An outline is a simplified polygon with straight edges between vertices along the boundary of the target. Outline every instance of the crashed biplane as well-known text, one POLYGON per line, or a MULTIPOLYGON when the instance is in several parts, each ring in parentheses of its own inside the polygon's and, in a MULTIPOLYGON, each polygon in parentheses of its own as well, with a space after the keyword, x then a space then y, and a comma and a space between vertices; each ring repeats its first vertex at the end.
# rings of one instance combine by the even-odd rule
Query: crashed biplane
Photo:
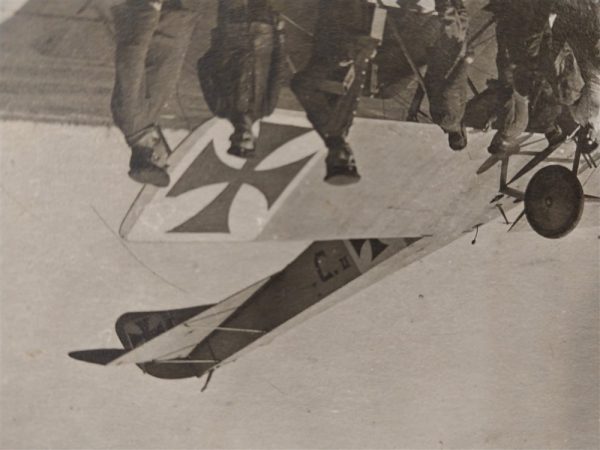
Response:
MULTIPOLYGON (((331 295, 389 259, 405 266, 501 214, 512 229, 523 215, 538 234, 548 238, 564 237, 579 223, 585 199, 598 200, 595 196, 584 194, 578 175, 598 165, 594 145, 586 145, 585 133, 572 123, 564 125, 571 135, 559 144, 546 146, 543 136, 532 130, 523 136, 519 153, 489 156, 484 150, 491 138, 493 124, 469 129, 469 144, 462 153, 445 152, 445 136, 432 122, 421 102, 427 100, 422 74, 427 47, 435 41, 436 25, 432 15, 394 7, 389 12, 383 42, 362 89, 366 98, 349 135, 362 164, 363 178, 359 184, 341 189, 323 184, 322 167, 314 163, 325 158, 325 147, 302 112, 283 107, 261 122, 255 158, 246 161, 226 153, 231 126, 221 119, 211 119, 190 134, 169 158, 172 183, 164 188, 145 186, 121 225, 121 236, 131 242, 150 242, 306 240, 306 248, 282 270, 217 303, 182 309, 124 314, 116 322, 116 332, 124 348, 73 351, 70 357, 102 365, 136 364, 147 374, 166 379, 197 377, 208 374, 302 317, 331 295), (504 211, 523 201, 525 209, 511 225, 504 211), (421 33, 423 40, 408 39, 412 33, 421 33), (532 158, 520 165, 521 158, 532 158), (528 179, 534 168, 541 168, 528 179)), ((474 97, 493 74, 493 23, 481 7, 485 2, 466 2, 473 13, 468 56, 473 59, 468 83, 474 97)), ((279 0, 278 5, 290 26, 290 66, 299 66, 305 61, 313 24, 302 11, 307 7, 279 0)), ((377 8, 383 8, 397 2, 378 2, 377 8)))

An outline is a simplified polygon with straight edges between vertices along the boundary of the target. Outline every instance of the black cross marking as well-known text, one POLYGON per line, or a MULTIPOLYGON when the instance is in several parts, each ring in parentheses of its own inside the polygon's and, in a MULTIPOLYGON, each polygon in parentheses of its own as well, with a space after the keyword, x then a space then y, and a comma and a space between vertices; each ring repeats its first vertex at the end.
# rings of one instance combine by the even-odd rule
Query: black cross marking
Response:
POLYGON ((380 254, 384 252, 388 245, 384 243, 378 239, 356 239, 349 241, 360 258, 362 250, 365 243, 368 242, 371 247, 371 261, 375 260, 380 254))
POLYGON ((174 228, 171 232, 194 232, 198 233, 215 232, 230 232, 228 221, 230 208, 238 192, 243 184, 248 184, 258 189, 265 195, 269 209, 291 182, 314 155, 314 153, 298 161, 271 170, 259 171, 255 170, 258 165, 277 149, 290 140, 311 131, 307 128, 267 123, 263 123, 257 145, 256 156, 248 160, 241 169, 235 169, 223 163, 216 154, 212 142, 206 147, 168 193, 167 197, 175 197, 189 191, 213 184, 228 182, 227 186, 210 204, 184 223, 174 228))

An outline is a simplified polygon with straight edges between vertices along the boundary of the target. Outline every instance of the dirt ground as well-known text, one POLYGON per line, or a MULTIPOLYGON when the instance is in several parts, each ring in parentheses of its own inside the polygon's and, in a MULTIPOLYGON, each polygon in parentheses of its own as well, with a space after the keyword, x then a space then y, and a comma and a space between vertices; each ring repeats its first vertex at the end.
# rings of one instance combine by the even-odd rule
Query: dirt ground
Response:
POLYGON ((204 380, 164 381, 145 376, 135 367, 104 368, 71 360, 66 354, 75 349, 117 346, 113 323, 125 311, 189 306, 218 300, 257 278, 278 269, 302 249, 303 243, 260 243, 261 258, 256 258, 257 244, 138 244, 126 248, 114 234, 138 187, 125 176, 127 152, 116 129, 4 122, 0 126, 2 142, 1 238, 2 448, 598 448, 599 281, 598 208, 588 207, 581 227, 561 241, 548 241, 526 231, 507 233, 500 219, 481 227, 476 246, 469 235, 397 272, 391 260, 381 281, 344 290, 345 300, 216 372, 206 393, 199 392, 204 380))

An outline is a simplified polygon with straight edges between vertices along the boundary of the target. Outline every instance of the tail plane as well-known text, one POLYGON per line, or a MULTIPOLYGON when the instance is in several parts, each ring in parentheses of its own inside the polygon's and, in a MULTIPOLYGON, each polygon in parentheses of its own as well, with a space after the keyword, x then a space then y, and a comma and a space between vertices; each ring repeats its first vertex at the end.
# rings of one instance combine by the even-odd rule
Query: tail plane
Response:
POLYGON ((395 254, 406 250, 422 238, 402 238, 318 241, 313 243, 283 270, 254 284, 218 303, 181 309, 147 312, 133 312, 122 315, 116 322, 116 332, 124 348, 75 351, 68 354, 75 359, 96 364, 115 366, 126 364, 135 364, 146 373, 159 378, 172 379, 203 376, 267 334, 304 312, 347 284, 395 254))

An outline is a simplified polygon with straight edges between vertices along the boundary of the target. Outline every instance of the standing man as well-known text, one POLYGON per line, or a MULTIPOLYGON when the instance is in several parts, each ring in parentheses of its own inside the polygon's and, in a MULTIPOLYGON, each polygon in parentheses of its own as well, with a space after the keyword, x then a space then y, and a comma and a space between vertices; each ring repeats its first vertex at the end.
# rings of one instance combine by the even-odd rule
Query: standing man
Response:
POLYGON ((131 151, 129 176, 136 181, 165 187, 171 182, 166 169, 169 150, 158 125, 160 110, 175 90, 194 27, 198 11, 192 10, 195 0, 127 0, 114 8, 116 35, 116 79, 111 104, 112 113, 116 125, 120 128, 131 151))
POLYGON ((291 87, 305 110, 308 118, 327 146, 328 152, 326 159, 326 181, 333 184, 347 184, 356 182, 360 179, 353 152, 346 139, 353 121, 354 113, 364 86, 368 66, 375 55, 380 40, 372 36, 374 21, 374 6, 365 0, 320 0, 317 11, 318 17, 312 54, 307 66, 293 78, 291 87))
POLYGON ((440 34, 433 47, 429 48, 425 83, 430 105, 430 111, 433 121, 443 129, 448 135, 449 146, 454 150, 462 150, 467 144, 467 138, 463 122, 467 98, 467 38, 469 19, 463 0, 435 0, 435 6, 440 22, 440 34))
POLYGON ((204 96, 212 112, 217 116, 228 119, 234 127, 234 131, 230 138, 229 154, 245 158, 254 156, 256 138, 251 127, 256 121, 271 114, 276 107, 285 67, 283 24, 272 8, 269 0, 219 0, 217 26, 213 31, 211 48, 198 62, 198 72, 204 96))

